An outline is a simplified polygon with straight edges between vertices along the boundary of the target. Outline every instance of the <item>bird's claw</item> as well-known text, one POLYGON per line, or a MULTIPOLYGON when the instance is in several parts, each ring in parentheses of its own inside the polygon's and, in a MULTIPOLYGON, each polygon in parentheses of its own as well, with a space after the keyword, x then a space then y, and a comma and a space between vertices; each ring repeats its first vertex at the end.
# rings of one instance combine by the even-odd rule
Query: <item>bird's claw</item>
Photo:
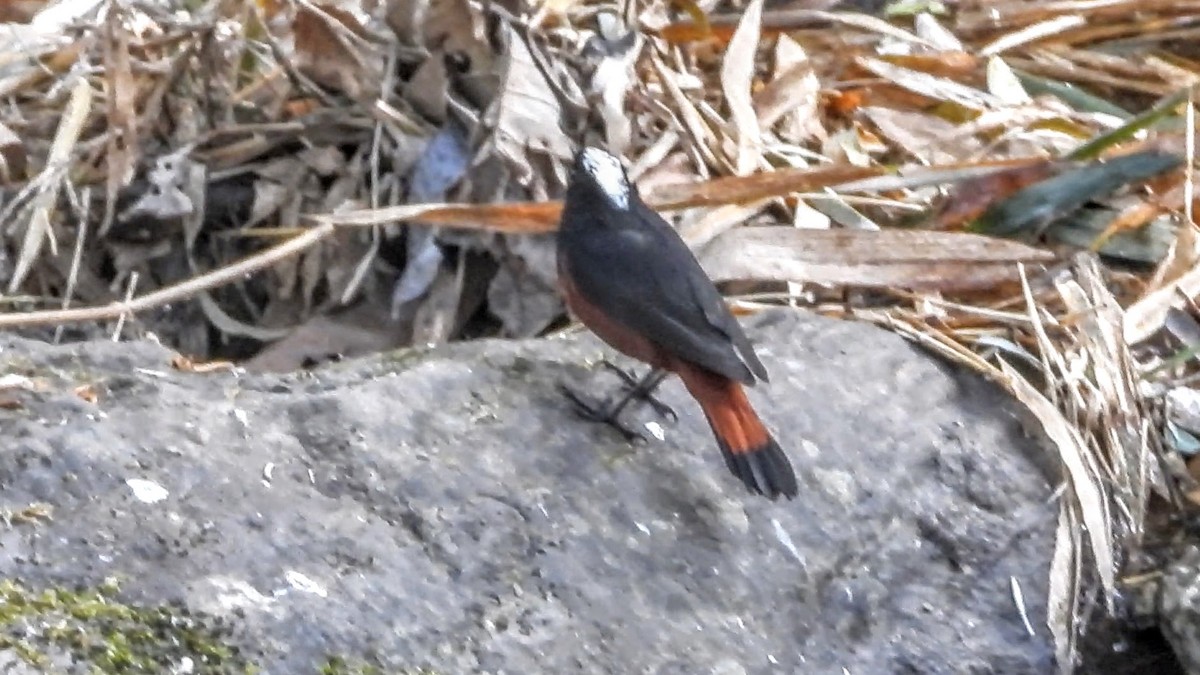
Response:
POLYGON ((628 442, 646 442, 645 435, 629 427, 619 420, 620 409, 610 402, 597 400, 560 382, 559 387, 571 402, 577 414, 590 421, 603 423, 613 428, 622 434, 628 442))
POLYGON ((653 392, 661 381, 662 377, 653 378, 648 381, 644 378, 639 378, 607 360, 602 360, 602 365, 620 378, 626 386, 625 395, 645 401, 660 416, 669 418, 673 422, 678 422, 678 416, 672 407, 655 396, 653 392))

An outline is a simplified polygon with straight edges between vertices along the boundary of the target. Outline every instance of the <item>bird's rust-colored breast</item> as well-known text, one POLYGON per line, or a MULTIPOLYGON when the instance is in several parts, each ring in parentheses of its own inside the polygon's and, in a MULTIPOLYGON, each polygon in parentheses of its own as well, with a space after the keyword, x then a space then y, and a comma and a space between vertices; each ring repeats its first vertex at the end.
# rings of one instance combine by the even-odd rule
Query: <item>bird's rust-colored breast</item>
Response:
POLYGON ((606 313, 586 299, 575 285, 564 257, 558 259, 558 277, 560 288, 568 308, 580 321, 614 349, 657 368, 668 368, 671 360, 665 350, 639 333, 620 324, 608 317, 606 313))

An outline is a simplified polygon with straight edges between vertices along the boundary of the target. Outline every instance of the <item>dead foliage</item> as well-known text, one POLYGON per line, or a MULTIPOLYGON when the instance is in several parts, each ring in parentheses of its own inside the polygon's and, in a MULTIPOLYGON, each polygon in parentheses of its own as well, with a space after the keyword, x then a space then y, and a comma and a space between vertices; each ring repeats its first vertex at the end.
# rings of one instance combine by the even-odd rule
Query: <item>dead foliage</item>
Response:
MULTIPOLYGON (((715 278, 731 282, 740 312, 781 303, 878 322, 994 379, 1021 401, 1044 431, 1063 472, 1058 547, 1052 572, 1051 624, 1064 670, 1073 663, 1079 618, 1096 606, 1110 610, 1141 546, 1163 533, 1149 526, 1200 504, 1200 394, 1195 393, 1200 325, 1200 246, 1193 215, 1198 2, 895 1, 880 15, 823 2, 373 0, 137 3, 112 0, 9 3, 0 26, 0 329, 52 326, 62 335, 155 333, 190 356, 175 367, 203 372, 203 359, 230 359, 279 371, 343 355, 486 335, 533 336, 552 330, 565 316, 555 291, 553 235, 570 155, 584 141, 623 154, 647 201, 671 217, 715 278)), ((16 380, 0 392, 6 405, 20 405, 16 380)))

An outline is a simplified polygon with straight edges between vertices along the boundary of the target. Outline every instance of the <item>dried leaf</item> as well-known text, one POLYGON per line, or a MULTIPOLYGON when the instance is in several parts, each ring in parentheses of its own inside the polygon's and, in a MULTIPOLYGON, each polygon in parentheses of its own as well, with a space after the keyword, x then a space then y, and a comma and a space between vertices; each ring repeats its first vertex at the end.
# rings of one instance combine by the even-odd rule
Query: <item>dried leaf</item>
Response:
POLYGON ((88 403, 95 404, 99 401, 99 395, 94 384, 84 384, 78 386, 73 389, 73 394, 88 403))
POLYGON ((914 29, 916 34, 940 51, 947 52, 966 52, 965 48, 961 41, 949 30, 940 23, 937 18, 928 12, 921 12, 914 17, 914 29))
POLYGON ((242 365, 248 370, 258 372, 289 372, 337 359, 381 352, 402 346, 402 338, 397 326, 389 321, 385 307, 365 304, 331 315, 316 315, 282 339, 268 346, 242 365))
POLYGON ((885 61, 868 57, 856 57, 855 62, 870 72, 902 88, 937 101, 953 102, 966 108, 980 110, 989 109, 1001 106, 1003 102, 991 94, 950 80, 907 68, 896 66, 885 61))
POLYGON ((744 11, 722 62, 721 77, 722 88, 736 132, 736 151, 733 157, 736 174, 744 176, 756 170, 761 159, 761 143, 759 123, 751 100, 751 89, 755 66, 755 59, 760 35, 763 0, 752 0, 744 11))
POLYGON ((753 104, 761 130, 767 130, 783 119, 779 135, 791 143, 799 143, 812 138, 823 141, 828 135, 821 123, 819 114, 820 96, 820 83, 806 52, 800 44, 783 34, 777 41, 775 49, 775 76, 769 83, 754 95, 753 104))
POLYGON ((966 159, 980 151, 982 144, 972 137, 962 138, 955 135, 956 125, 944 120, 921 113, 872 106, 862 108, 860 112, 869 119, 882 136, 902 149, 924 164, 945 164, 966 159))
POLYGON ((296 49, 296 67, 306 76, 315 82, 331 89, 340 91, 357 100, 373 94, 380 79, 378 69, 371 66, 360 52, 363 42, 354 38, 365 31, 353 14, 335 5, 326 3, 299 3, 292 27, 296 49))
POLYGON ((987 72, 988 90, 1006 104, 1016 106, 1032 104, 1032 99, 1022 86, 1019 79, 1009 66, 1000 57, 993 57, 987 61, 987 72))
POLYGON ((13 294, 20 288, 47 239, 54 247, 54 240, 50 225, 50 212, 57 200, 61 186, 61 180, 67 171, 70 155, 76 144, 91 108, 91 87, 85 79, 79 79, 72 90, 70 99, 61 117, 45 167, 37 179, 38 191, 34 198, 32 213, 24 238, 19 258, 9 283, 8 293, 13 294))
POLYGON ((980 49, 979 54, 986 57, 998 55, 1013 48, 1043 39, 1050 36, 1058 34, 1087 23, 1088 18, 1082 14, 1060 16, 1035 24, 1005 35, 980 49))
POLYGON ((1094 162, 1024 188, 1001 201, 991 205, 973 226, 976 231, 1005 235, 1044 226, 1073 212, 1088 202, 1105 197, 1126 184, 1143 180, 1178 166, 1182 160, 1175 154, 1159 152, 1139 152, 1114 158, 1104 162, 1094 162))
POLYGON ((1107 602, 1111 606, 1115 593, 1115 577, 1116 565, 1113 555, 1112 531, 1107 503, 1101 481, 1087 447, 1075 426, 1065 419, 1059 409, 1036 389, 1013 367, 1001 359, 1000 367, 1005 377, 1004 383, 1010 390, 1035 416, 1056 448, 1065 468, 1080 510, 1095 564, 1107 602))
POLYGON ((1054 641, 1056 658, 1059 664, 1071 664, 1074 658, 1076 638, 1075 617, 1079 588, 1080 561, 1079 556, 1082 546, 1077 520, 1073 515, 1074 508, 1060 508, 1055 536, 1055 543, 1049 573, 1047 608, 1047 623, 1054 641))
POLYGON ((787 281, 870 287, 895 287, 942 291, 988 288, 1000 282, 1016 280, 1015 262, 1051 262, 1054 254, 1014 242, 960 233, 942 233, 914 230, 857 231, 853 230, 812 230, 787 227, 740 227, 724 232, 700 252, 699 258, 710 276, 716 280, 787 281))
POLYGON ((172 357, 170 364, 173 369, 183 372, 202 374, 217 372, 226 372, 234 370, 236 368, 235 364, 229 361, 221 360, 202 362, 196 361, 185 356, 178 354, 172 357))
POLYGON ((933 221, 938 229, 954 229, 962 227, 979 217, 992 205, 1028 186, 1044 180, 1062 170, 1064 166, 1062 162, 1040 161, 1033 164, 995 171, 983 176, 969 178, 956 186, 944 201, 933 221))
POLYGON ((493 130, 490 147, 516 169, 516 180, 527 187, 540 173, 530 163, 530 153, 566 161, 573 155, 573 144, 561 129, 562 110, 559 102, 536 63, 523 37, 511 26, 504 24, 503 29, 506 40, 507 50, 500 90, 495 101, 485 116, 485 121, 493 130))
POLYGON ((695 104, 680 85, 681 76, 666 66, 657 53, 651 52, 651 60, 680 121, 694 148, 700 155, 702 159, 701 165, 719 166, 713 150, 717 143, 715 135, 705 122, 695 104))
POLYGON ((139 156, 139 140, 136 104, 136 84, 133 77, 129 48, 129 35, 123 24, 126 14, 119 5, 112 5, 107 12, 104 35, 104 64, 108 90, 107 109, 107 119, 109 128, 106 157, 107 171, 105 216, 100 231, 101 236, 107 232, 115 212, 118 191, 132 181, 139 156))

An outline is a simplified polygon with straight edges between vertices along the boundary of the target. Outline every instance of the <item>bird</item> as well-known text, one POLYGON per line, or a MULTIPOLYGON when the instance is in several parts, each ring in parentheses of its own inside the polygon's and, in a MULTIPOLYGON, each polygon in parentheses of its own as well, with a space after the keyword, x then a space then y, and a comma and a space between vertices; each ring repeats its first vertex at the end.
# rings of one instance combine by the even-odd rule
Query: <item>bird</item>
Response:
POLYGON ((556 242, 556 263, 559 288, 569 312, 613 349, 651 366, 650 372, 638 382, 628 375, 624 378, 633 385, 625 396, 600 406, 568 390, 581 412, 635 436, 619 424, 617 416, 632 397, 647 397, 667 375, 676 374, 703 411, 729 470, 753 493, 775 501, 780 495, 792 500, 798 493, 797 479, 787 455, 762 422, 746 395, 745 386, 768 381, 768 373, 742 328, 714 284, 675 229, 643 201, 618 157, 597 146, 583 145, 576 153, 570 168, 556 242))

